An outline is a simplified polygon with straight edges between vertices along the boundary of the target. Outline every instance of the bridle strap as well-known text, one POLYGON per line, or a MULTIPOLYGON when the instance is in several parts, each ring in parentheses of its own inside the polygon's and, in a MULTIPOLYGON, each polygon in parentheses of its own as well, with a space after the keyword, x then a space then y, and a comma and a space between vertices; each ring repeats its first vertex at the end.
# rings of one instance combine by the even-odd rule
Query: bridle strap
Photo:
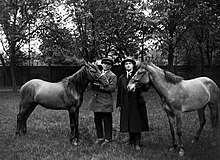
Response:
POLYGON ((142 78, 146 72, 146 69, 145 72, 143 72, 139 80, 134 79, 132 75, 131 81, 132 80, 135 82, 140 83, 140 79, 142 79, 142 78))
POLYGON ((96 78, 91 74, 90 70, 88 70, 89 73, 92 78, 96 81, 97 81, 104 75, 101 75, 96 78))
POLYGON ((97 81, 103 76, 105 75, 101 75, 95 79, 96 78, 92 77, 96 80, 94 81, 97 81))

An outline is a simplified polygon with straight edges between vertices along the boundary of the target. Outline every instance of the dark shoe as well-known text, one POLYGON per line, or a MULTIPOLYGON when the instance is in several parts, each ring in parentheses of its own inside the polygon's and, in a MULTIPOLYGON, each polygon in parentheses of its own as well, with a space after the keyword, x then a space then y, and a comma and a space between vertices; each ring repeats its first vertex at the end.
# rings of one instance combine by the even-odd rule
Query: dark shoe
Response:
POLYGON ((101 146, 105 146, 110 143, 110 140, 105 139, 101 144, 101 146))
POLYGON ((93 143, 100 145, 106 140, 104 138, 100 138, 93 143))
POLYGON ((135 145, 135 149, 136 151, 140 151, 141 150, 140 145, 135 145))

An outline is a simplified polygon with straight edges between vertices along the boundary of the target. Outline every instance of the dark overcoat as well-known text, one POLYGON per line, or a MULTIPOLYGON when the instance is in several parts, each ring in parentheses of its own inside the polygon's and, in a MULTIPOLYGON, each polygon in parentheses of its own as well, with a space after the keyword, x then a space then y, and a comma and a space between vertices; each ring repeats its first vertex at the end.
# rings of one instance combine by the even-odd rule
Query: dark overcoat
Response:
MULTIPOLYGON (((120 118, 120 131, 123 132, 138 132, 145 131, 149 130, 146 106, 144 98, 142 95, 143 89, 146 91, 146 86, 139 87, 134 91, 136 92, 128 92, 127 88, 127 84, 128 84, 130 78, 129 77, 128 79, 126 74, 124 74, 118 78, 118 89, 116 107, 121 107, 120 118)), ((132 73, 133 77, 134 73, 132 73)))

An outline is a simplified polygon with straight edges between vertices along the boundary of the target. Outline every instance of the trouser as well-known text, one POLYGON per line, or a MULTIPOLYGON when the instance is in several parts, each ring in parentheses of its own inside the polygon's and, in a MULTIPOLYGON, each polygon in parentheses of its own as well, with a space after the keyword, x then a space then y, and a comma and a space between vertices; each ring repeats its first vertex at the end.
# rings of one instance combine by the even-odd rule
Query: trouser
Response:
POLYGON ((111 140, 112 138, 112 113, 110 112, 94 112, 94 117, 95 125, 98 139, 99 138, 104 138, 108 140, 111 140), (104 135, 103 132, 103 128, 104 130, 104 135))
POLYGON ((131 144, 140 145, 141 137, 141 132, 129 132, 129 141, 131 144))

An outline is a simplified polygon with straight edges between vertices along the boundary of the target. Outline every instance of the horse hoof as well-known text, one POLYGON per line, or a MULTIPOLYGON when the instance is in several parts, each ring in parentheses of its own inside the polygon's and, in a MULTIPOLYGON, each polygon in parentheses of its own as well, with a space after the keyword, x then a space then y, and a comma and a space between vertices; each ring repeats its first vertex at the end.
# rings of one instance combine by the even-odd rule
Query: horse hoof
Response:
POLYGON ((179 152, 180 157, 183 157, 184 155, 184 150, 182 149, 180 149, 179 152))

